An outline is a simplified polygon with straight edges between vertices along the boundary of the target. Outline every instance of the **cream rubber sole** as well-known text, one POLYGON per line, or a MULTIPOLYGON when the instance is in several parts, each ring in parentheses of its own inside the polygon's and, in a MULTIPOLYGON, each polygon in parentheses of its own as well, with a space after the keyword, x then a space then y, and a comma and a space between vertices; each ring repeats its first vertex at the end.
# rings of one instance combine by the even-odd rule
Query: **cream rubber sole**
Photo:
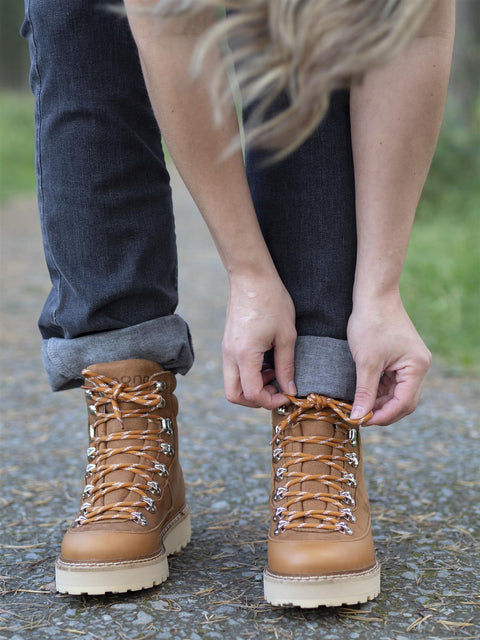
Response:
POLYGON ((374 567, 361 573, 343 574, 323 576, 283 576, 271 573, 266 568, 264 572, 264 589, 266 601, 273 605, 280 606, 296 606, 304 608, 315 608, 321 606, 329 607, 362 603, 375 598, 380 592, 380 565, 377 561, 374 567))
POLYGON ((169 575, 167 556, 179 551, 189 543, 191 535, 191 523, 190 514, 182 515, 181 520, 178 515, 169 525, 167 530, 163 537, 163 544, 166 550, 156 557, 143 560, 107 563, 66 563, 59 558, 56 562, 56 587, 59 592, 73 595, 88 594, 92 595, 110 593, 117 593, 140 590, 153 587, 165 581, 169 575))

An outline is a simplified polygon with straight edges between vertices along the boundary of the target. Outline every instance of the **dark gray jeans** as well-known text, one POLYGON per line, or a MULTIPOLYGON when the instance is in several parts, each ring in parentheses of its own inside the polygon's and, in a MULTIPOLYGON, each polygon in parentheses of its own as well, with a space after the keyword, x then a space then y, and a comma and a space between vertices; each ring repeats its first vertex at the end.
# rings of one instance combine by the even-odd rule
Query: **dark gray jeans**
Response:
MULTIPOLYGON (((35 98, 37 188, 45 255, 53 286, 39 319, 44 364, 52 389, 59 390, 81 385, 81 369, 95 362, 141 357, 154 360, 176 373, 187 373, 194 359, 188 326, 175 312, 177 301, 177 260, 170 186, 161 145, 161 137, 148 100, 135 46, 126 22, 105 10, 112 0, 25 0, 26 11, 21 33, 28 39, 31 58, 31 85, 35 98)), ((247 153, 247 171, 262 229, 280 274, 295 303, 297 314, 296 382, 301 396, 314 391, 345 399, 354 397, 355 369, 346 340, 346 325, 350 311, 356 251, 354 188, 351 151, 348 94, 337 94, 322 126, 294 155, 274 167, 264 168, 260 153, 247 153)))

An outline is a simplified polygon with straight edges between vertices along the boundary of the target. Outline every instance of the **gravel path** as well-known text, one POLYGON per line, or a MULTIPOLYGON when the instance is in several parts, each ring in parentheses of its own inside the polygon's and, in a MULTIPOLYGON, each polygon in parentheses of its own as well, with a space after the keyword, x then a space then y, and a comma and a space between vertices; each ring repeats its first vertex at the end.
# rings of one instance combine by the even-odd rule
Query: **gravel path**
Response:
POLYGON ((262 601, 262 572, 266 556, 267 499, 269 486, 269 414, 233 406, 223 400, 220 357, 226 281, 209 236, 178 178, 174 177, 179 241, 181 312, 189 322, 195 339, 197 361, 190 375, 179 381, 181 453, 193 515, 193 542, 171 561, 171 579, 160 587, 139 593, 105 597, 71 597, 54 593, 54 562, 65 529, 76 510, 85 464, 86 433, 82 394, 77 391, 50 394, 41 368, 36 318, 49 287, 41 249, 35 202, 31 199, 14 201, 1 210, 3 287, 1 305, 2 388, 1 513, 0 639, 73 638, 112 640, 174 639, 195 640, 271 638, 397 640, 416 639, 480 639, 479 529, 480 443, 478 380, 444 377, 437 368, 429 377, 421 405, 415 414, 394 427, 364 429, 367 479, 372 506, 374 536, 383 568, 382 595, 374 602, 350 608, 308 610, 272 608, 262 601))

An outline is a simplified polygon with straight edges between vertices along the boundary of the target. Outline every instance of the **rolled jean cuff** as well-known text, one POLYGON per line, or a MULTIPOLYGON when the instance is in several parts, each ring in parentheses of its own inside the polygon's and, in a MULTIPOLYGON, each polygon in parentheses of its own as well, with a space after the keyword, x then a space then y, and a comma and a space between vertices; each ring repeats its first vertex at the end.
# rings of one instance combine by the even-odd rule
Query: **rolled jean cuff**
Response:
POLYGON ((356 382, 356 368, 347 341, 327 337, 307 336, 299 336, 296 341, 295 354, 295 381, 299 396, 306 396, 310 393, 316 393, 347 401, 353 401, 356 382))
POLYGON ((173 314, 141 323, 130 327, 68 339, 53 337, 42 341, 42 359, 49 383, 53 391, 59 391, 81 386, 83 379, 81 371, 92 364, 119 360, 140 358, 154 361, 173 373, 185 374, 192 367, 194 356, 190 333, 187 324, 180 316, 173 314))

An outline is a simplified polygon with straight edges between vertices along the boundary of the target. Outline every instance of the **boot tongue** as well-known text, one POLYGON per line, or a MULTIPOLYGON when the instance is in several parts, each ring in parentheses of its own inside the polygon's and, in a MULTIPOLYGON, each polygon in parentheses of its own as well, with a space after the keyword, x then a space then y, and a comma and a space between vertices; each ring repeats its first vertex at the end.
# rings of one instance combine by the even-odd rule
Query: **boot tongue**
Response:
POLYGON ((127 360, 95 364, 87 368, 94 373, 103 375, 122 383, 129 387, 134 387, 149 381, 150 377, 156 373, 163 371, 163 368, 158 364, 152 361, 140 359, 127 360))
MULTIPOLYGON (((154 374, 162 372, 164 368, 151 361, 138 359, 132 360, 95 364, 87 368, 93 373, 105 376, 115 382, 119 382, 130 389, 149 382, 154 374)), ((96 428, 95 435, 99 437, 129 431, 142 431, 159 429, 158 422, 149 422, 146 417, 122 417, 122 422, 113 417, 96 428)), ((116 489, 106 494, 104 498, 96 501, 97 505, 126 501, 133 502, 142 500, 140 495, 127 489, 116 489)), ((103 483, 122 482, 134 482, 140 484, 145 484, 147 480, 133 471, 121 469, 106 474, 103 479, 103 483)), ((140 464, 149 466, 149 461, 129 452, 113 454, 101 463, 105 465, 126 464, 140 464)), ((146 445, 145 441, 138 439, 129 438, 102 443, 99 448, 102 453, 106 452, 110 449, 120 449, 126 447, 135 447, 139 450, 146 445)), ((125 402, 119 401, 118 405, 122 413, 129 413, 136 410, 142 412, 142 405, 132 402, 125 402)), ((93 421, 100 419, 103 413, 113 414, 113 408, 112 403, 108 403, 98 408, 98 414, 93 421)), ((147 388, 143 392, 148 395, 156 390, 147 388)), ((86 385, 90 386, 91 382, 87 380, 86 385)), ((150 409, 145 406, 145 413, 150 409)))

